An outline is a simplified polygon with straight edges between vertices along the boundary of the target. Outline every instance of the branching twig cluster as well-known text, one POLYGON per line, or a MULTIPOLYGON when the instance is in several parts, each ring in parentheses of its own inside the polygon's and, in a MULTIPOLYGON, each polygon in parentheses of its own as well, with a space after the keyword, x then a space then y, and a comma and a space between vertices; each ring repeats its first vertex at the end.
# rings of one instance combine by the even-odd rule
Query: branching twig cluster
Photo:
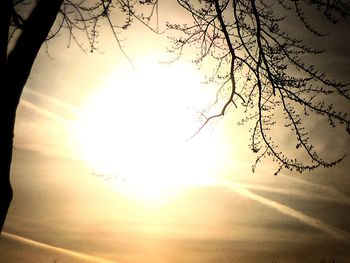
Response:
POLYGON ((237 101, 241 102, 246 114, 239 124, 252 123, 250 149, 258 155, 253 170, 261 159, 268 156, 279 163, 278 173, 284 168, 301 172, 319 167, 330 167, 341 161, 343 156, 334 161, 325 161, 319 154, 310 140, 311 135, 305 124, 308 115, 321 116, 333 126, 341 124, 349 134, 350 119, 346 112, 337 111, 332 103, 337 98, 349 103, 349 86, 329 78, 315 66, 307 63, 306 56, 323 54, 324 50, 307 46, 301 39, 294 37, 282 28, 286 18, 283 14, 292 16, 304 26, 305 30, 318 37, 327 35, 314 27, 306 12, 317 12, 327 20, 333 23, 350 15, 350 5, 342 1, 330 1, 320 0, 316 1, 300 0, 289 1, 285 0, 274 1, 262 0, 178 0, 179 4, 192 15, 193 21, 191 25, 168 24, 169 29, 178 32, 180 36, 171 38, 173 45, 170 50, 178 58, 184 54, 185 48, 192 48, 197 51, 192 61, 200 66, 206 62, 212 65, 213 72, 208 78, 219 85, 218 94, 226 94, 223 98, 224 102, 218 113, 207 116, 198 132, 211 120, 225 115, 231 105, 237 106, 237 101), (289 157, 277 142, 276 137, 270 134, 282 126, 289 129, 294 134, 297 149, 307 156, 297 159, 289 157), (285 122, 281 121, 280 115, 284 116, 285 122), (237 81, 238 77, 245 81, 237 81))
MULTIPOLYGON (((56 24, 47 39, 48 40, 61 35, 64 31, 68 31, 68 48, 72 42, 78 45, 83 52, 94 52, 99 50, 99 38, 102 25, 107 25, 111 30, 118 46, 125 56, 127 57, 126 53, 119 37, 119 33, 130 27, 134 20, 139 21, 153 31, 158 32, 158 23, 150 25, 152 18, 158 20, 158 0, 145 0, 141 1, 119 0, 98 0, 94 1, 74 0, 63 0, 56 24)), ((32 0, 17 0, 14 4, 13 8, 12 23, 12 34, 14 35, 17 30, 21 30, 25 24, 25 18, 26 14, 30 13, 30 7, 36 2, 32 0)))
MULTIPOLYGON (((349 104, 349 86, 329 78, 306 58, 313 55, 319 57, 325 50, 308 46, 299 38, 293 36, 284 29, 287 15, 295 18, 306 31, 318 38, 325 37, 325 33, 318 29, 309 13, 317 13, 327 21, 334 23, 350 16, 350 6, 348 2, 339 0, 280 0, 276 1, 266 0, 176 0, 192 17, 193 23, 184 25, 167 23, 168 28, 175 33, 171 39, 173 44, 169 50, 175 54, 176 59, 180 58, 189 46, 195 53, 191 61, 199 66, 208 62, 213 70, 208 76, 208 81, 219 85, 216 101, 221 103, 217 114, 207 114, 199 131, 211 120, 225 115, 231 106, 238 107, 238 101, 245 110, 246 116, 242 117, 240 124, 252 123, 250 149, 258 155, 253 170, 262 158, 270 157, 279 164, 278 172, 284 168, 301 172, 319 167, 329 167, 341 161, 344 156, 332 161, 326 161, 319 154, 310 139, 312 135, 305 124, 309 116, 320 116, 332 126, 341 125, 350 133, 350 119, 346 112, 341 112, 333 105, 335 100, 340 99, 349 104), (302 157, 296 159, 285 153, 273 132, 282 126, 292 132, 296 142, 295 148, 303 152, 302 157)), ((100 28, 104 23, 110 28, 121 51, 127 56, 118 34, 129 27, 136 20, 158 33, 158 0, 98 0, 94 1, 74 0, 64 0, 55 26, 47 39, 59 36, 63 30, 68 31, 68 47, 73 41, 85 52, 98 50, 100 28)), ((31 0, 14 0, 11 19, 11 37, 26 27, 26 19, 35 1, 31 0)))

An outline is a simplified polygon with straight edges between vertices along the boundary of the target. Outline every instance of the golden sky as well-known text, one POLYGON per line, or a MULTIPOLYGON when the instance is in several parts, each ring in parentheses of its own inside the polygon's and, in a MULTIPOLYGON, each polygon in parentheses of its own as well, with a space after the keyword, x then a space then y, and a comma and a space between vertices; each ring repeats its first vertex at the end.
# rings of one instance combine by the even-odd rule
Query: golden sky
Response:
MULTIPOLYGON (((201 121, 199 112, 213 101, 216 90, 202 84, 203 74, 185 59, 171 65, 158 64, 170 57, 165 53, 166 35, 157 35, 137 25, 122 35, 124 48, 134 65, 134 69, 119 50, 109 31, 102 28, 101 53, 85 54, 74 45, 67 49, 67 40, 63 37, 49 43, 48 53, 42 48, 23 94, 17 116, 13 170, 15 197, 5 227, 5 234, 0 240, 0 258, 22 263, 25 257, 33 262, 81 262, 103 262, 101 258, 118 262, 228 262, 242 259, 246 262, 271 262, 275 259, 284 262, 302 262, 315 262, 324 257, 335 258, 342 262, 349 257, 350 235, 349 221, 350 207, 349 159, 333 168, 300 175, 283 174, 274 177, 275 165, 268 161, 263 161, 254 175, 251 170, 255 155, 248 150, 249 138, 248 128, 235 126, 240 114, 240 109, 232 109, 224 119, 211 123, 193 139, 188 140, 200 125, 201 121)), ((334 141, 343 146, 342 152, 349 152, 349 138, 325 136, 318 144, 332 154, 334 141)), ((330 47, 333 61, 319 63, 325 67, 337 63, 349 68, 349 61, 344 56, 341 44, 330 47)), ((169 5, 163 8, 175 18, 184 17, 169 5)), ((314 130, 319 133, 319 126, 315 121, 314 130)), ((341 69, 337 72, 342 78, 345 74, 341 69)), ((287 144, 289 138, 281 136, 287 144)))

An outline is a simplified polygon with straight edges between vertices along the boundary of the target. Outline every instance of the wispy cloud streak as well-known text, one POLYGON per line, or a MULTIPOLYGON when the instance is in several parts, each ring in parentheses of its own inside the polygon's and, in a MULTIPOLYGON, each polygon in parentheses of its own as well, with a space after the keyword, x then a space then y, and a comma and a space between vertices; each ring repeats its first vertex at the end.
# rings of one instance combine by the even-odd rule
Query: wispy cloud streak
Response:
POLYGON ((322 185, 315 183, 306 181, 292 176, 289 176, 285 178, 287 178, 292 181, 297 183, 309 186, 321 192, 324 197, 330 199, 328 200, 332 200, 345 203, 349 205, 350 205, 350 197, 340 192, 334 188, 328 186, 322 185))
POLYGON ((318 229, 325 233, 326 233, 333 237, 337 239, 343 240, 350 243, 350 233, 346 232, 328 224, 323 222, 320 220, 304 214, 299 211, 277 202, 263 197, 253 193, 241 185, 241 184, 229 181, 220 182, 221 186, 227 187, 241 195, 249 198, 262 204, 272 208, 278 211, 283 214, 287 215, 300 221, 308 225, 318 229))
POLYGON ((40 114, 45 116, 57 122, 64 124, 68 124, 69 122, 68 120, 58 114, 36 105, 33 103, 27 100, 22 98, 21 101, 21 105, 40 114))
POLYGON ((306 181, 306 185, 311 187, 311 192, 306 192, 305 190, 301 190, 292 188, 280 187, 274 187, 256 184, 248 183, 240 183, 241 186, 247 189, 264 191, 272 193, 276 193, 285 195, 294 196, 299 198, 308 199, 328 201, 334 201, 332 202, 342 203, 350 205, 350 199, 349 197, 330 187, 322 186, 317 184, 307 183, 306 181))
POLYGON ((43 243, 26 238, 20 236, 5 232, 2 232, 2 236, 25 244, 31 246, 39 248, 58 253, 63 255, 72 257, 78 259, 87 261, 91 262, 106 263, 117 263, 114 261, 112 261, 98 257, 96 257, 82 253, 62 248, 43 243))
POLYGON ((74 118, 78 118, 82 116, 78 109, 70 104, 52 97, 40 92, 32 90, 27 88, 28 89, 24 89, 24 96, 21 97, 21 103, 20 105, 24 107, 51 119, 57 122, 64 124, 68 124, 71 122, 71 118, 65 116, 70 116, 74 118), (46 105, 50 107, 44 107, 39 103, 34 103, 37 102, 44 101, 46 105), (55 110, 49 109, 53 107, 55 110))
POLYGON ((40 92, 27 88, 28 89, 24 89, 24 95, 29 94, 44 100, 47 102, 48 102, 60 107, 66 111, 76 116, 79 116, 80 114, 80 113, 77 108, 70 104, 57 99, 51 96, 49 96, 41 92, 40 92))

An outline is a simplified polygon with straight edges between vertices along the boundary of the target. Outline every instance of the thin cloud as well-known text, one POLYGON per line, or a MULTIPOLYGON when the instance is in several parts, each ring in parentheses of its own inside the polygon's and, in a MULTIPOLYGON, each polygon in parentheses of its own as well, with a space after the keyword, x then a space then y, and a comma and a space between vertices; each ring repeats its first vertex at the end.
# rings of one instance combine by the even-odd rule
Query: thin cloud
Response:
POLYGON ((39 248, 58 253, 63 255, 72 257, 77 259, 84 260, 91 262, 106 263, 117 263, 114 261, 112 261, 98 257, 93 256, 89 255, 79 252, 66 249, 54 246, 36 241, 6 232, 2 232, 2 235, 7 238, 11 239, 15 241, 23 243, 27 245, 39 248))
POLYGON ((325 233, 326 233, 333 237, 337 239, 347 241, 345 242, 350 242, 350 233, 347 232, 325 223, 320 220, 304 214, 298 211, 287 206, 271 200, 260 196, 253 193, 244 187, 240 184, 226 181, 221 183, 222 186, 228 187, 237 193, 256 201, 262 204, 275 209, 283 214, 287 215, 296 219, 308 225, 318 229, 325 233))
POLYGON ((299 179, 296 177, 288 176, 287 178, 292 181, 301 184, 309 186, 314 188, 323 193, 318 194, 323 196, 325 200, 331 200, 345 203, 346 204, 350 204, 350 197, 340 192, 334 188, 331 187, 318 184, 299 179))
POLYGON ((32 95, 41 99, 43 99, 47 102, 49 102, 55 105, 60 107, 71 114, 72 114, 75 116, 79 116, 80 114, 77 108, 70 104, 62 101, 51 96, 49 96, 41 92, 31 89, 27 88, 28 89, 24 89, 24 95, 29 94, 27 95, 32 95))
POLYGON ((36 105, 33 103, 27 100, 22 98, 21 101, 21 105, 42 115, 48 117, 53 120, 60 123, 67 124, 69 123, 69 121, 58 114, 36 105))
POLYGON ((16 137, 15 146, 22 149, 25 149, 61 157, 72 159, 80 159, 72 153, 72 147, 69 143, 70 138, 68 132, 72 129, 73 121, 64 117, 60 114, 32 102, 22 97, 20 105, 20 111, 25 112, 25 114, 31 118, 25 117, 16 124, 16 137), (40 128, 34 123, 36 120, 32 118, 33 114, 45 118, 42 127, 40 128), (28 130, 32 131, 29 134, 22 131, 26 131, 28 130))
POLYGON ((304 184, 310 187, 313 191, 309 192, 292 188, 274 187, 266 186, 257 184, 245 183, 240 183, 241 186, 247 189, 256 190, 267 191, 265 192, 275 193, 293 196, 305 199, 315 199, 327 201, 331 201, 345 204, 350 205, 350 199, 349 197, 330 187, 323 186, 307 182, 300 181, 296 183, 304 184))

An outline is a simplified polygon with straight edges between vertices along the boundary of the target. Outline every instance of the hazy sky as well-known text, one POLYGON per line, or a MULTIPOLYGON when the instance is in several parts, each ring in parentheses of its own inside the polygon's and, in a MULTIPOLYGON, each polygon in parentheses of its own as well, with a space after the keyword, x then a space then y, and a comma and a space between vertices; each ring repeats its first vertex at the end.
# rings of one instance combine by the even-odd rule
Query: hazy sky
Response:
MULTIPOLYGON (((185 141, 199 125, 198 112, 211 102, 215 93, 209 87, 201 85, 202 75, 186 59, 168 67, 157 63, 168 58, 164 54, 167 41, 165 35, 157 35, 137 25, 121 36, 125 50, 135 66, 136 72, 118 49, 110 33, 102 28, 101 53, 85 54, 74 45, 67 49, 67 40, 63 37, 49 43, 48 55, 45 48, 41 49, 23 94, 17 117, 12 179, 15 195, 4 229, 6 233, 0 239, 0 262, 121 262, 273 262, 318 262, 323 258, 333 258, 341 262, 350 262, 350 201, 349 158, 331 169, 296 175, 284 173, 277 177, 273 176, 275 167, 268 161, 262 162, 255 174, 250 171, 255 157, 248 149, 249 139, 248 128, 235 126, 240 110, 230 112, 225 119, 210 126, 191 141, 185 141)), ((328 47, 329 52, 325 59, 318 61, 320 67, 328 69, 333 76, 349 82, 349 37, 347 33, 348 23, 343 23, 331 31, 333 38, 320 44, 328 47)), ((313 132, 324 135, 317 145, 331 156, 335 153, 349 153, 349 139, 343 130, 337 131, 336 137, 315 120, 313 132)), ((185 16, 169 4, 160 8, 173 19, 185 16)), ((289 138, 282 138, 287 145, 289 138)))

